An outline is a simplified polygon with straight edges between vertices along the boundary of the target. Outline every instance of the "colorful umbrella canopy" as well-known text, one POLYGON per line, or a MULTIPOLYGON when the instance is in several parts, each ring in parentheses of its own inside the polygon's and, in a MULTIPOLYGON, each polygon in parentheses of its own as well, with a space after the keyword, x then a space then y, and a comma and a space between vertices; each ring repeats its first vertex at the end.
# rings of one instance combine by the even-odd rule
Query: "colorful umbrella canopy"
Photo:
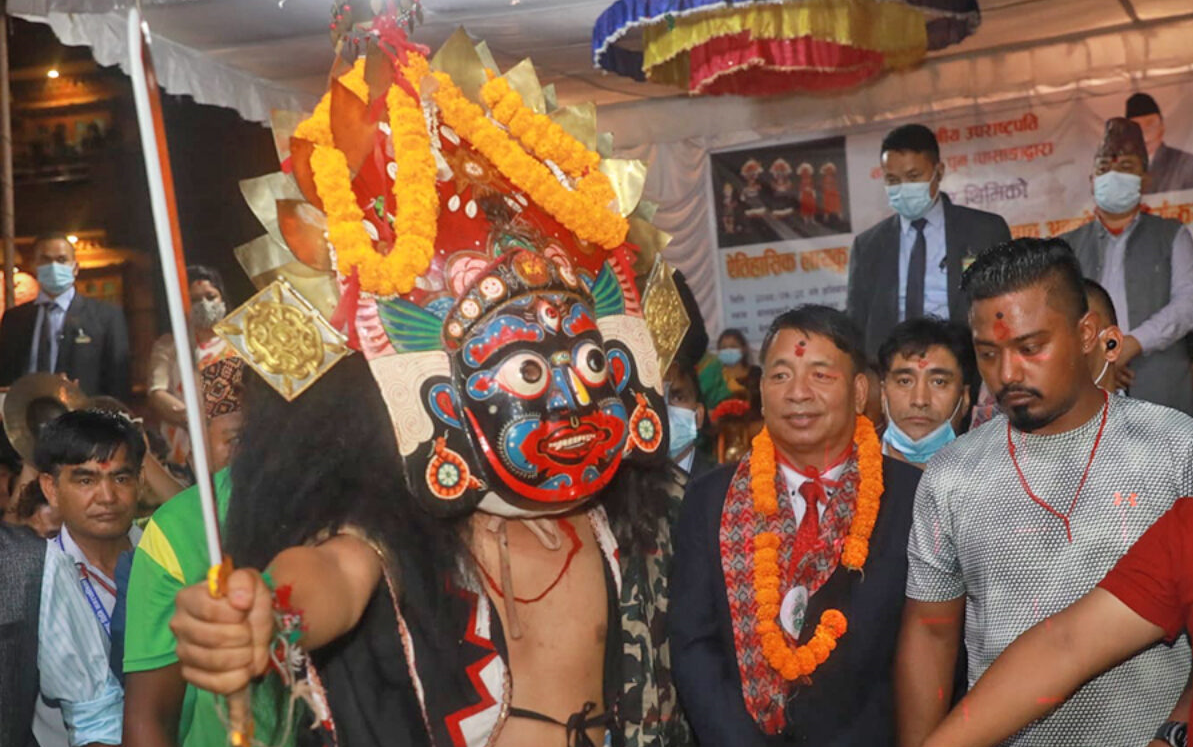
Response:
POLYGON ((918 62, 927 51, 955 43, 974 32, 981 19, 976 0, 793 0, 726 3, 709 0, 619 0, 598 18, 593 32, 593 57, 595 66, 639 80, 674 85, 692 94, 733 94, 759 96, 794 91, 828 91, 853 87, 887 70, 906 68, 918 62))

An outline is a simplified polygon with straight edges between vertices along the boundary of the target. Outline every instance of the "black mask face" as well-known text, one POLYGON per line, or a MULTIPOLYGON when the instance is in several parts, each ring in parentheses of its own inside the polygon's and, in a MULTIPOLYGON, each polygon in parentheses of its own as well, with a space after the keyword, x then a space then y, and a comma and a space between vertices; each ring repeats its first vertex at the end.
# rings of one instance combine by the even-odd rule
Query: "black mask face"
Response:
POLYGON ((455 504, 454 509, 475 508, 485 494, 484 511, 512 515, 559 513, 582 503, 606 487, 627 455, 666 453, 659 396, 641 385, 631 353, 622 343, 605 341, 598 326, 595 304, 587 279, 534 253, 520 252, 494 265, 459 299, 447 319, 445 330, 461 332, 449 345, 452 368, 451 382, 437 377, 422 389, 428 407, 445 428, 437 429, 436 446, 426 468, 427 487, 435 498, 455 504), (466 474, 472 485, 459 481, 466 474))

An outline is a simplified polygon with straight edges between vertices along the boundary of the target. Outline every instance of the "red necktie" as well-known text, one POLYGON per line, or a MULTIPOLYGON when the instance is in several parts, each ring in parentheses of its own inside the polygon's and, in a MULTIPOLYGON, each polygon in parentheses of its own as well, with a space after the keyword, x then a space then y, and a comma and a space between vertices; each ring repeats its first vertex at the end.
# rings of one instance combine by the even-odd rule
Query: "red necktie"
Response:
POLYGON ((806 552, 814 546, 819 537, 819 504, 827 500, 823 484, 817 478, 805 481, 798 488, 799 492, 806 502, 805 512, 797 530, 795 547, 800 551, 806 552))

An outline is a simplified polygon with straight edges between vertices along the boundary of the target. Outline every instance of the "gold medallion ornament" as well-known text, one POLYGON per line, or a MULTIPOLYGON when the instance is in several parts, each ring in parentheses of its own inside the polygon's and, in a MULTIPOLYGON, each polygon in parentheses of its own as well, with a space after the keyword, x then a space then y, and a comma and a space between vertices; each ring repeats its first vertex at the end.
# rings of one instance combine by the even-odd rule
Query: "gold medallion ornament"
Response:
POLYGON ((659 363, 659 370, 664 376, 674 359, 691 322, 674 280, 674 268, 658 256, 645 288, 643 306, 643 312, 657 352, 659 363))
POLYGON ((298 396, 320 376, 348 353, 345 338, 328 323, 324 317, 282 278, 271 283, 215 326, 213 331, 231 345, 243 359, 277 391, 289 401, 298 396))

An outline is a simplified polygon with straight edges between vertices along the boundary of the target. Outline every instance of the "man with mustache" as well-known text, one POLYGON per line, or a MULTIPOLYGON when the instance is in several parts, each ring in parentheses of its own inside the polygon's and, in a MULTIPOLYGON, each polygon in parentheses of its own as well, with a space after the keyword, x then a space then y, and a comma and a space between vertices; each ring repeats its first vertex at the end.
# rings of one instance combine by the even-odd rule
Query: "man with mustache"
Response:
POLYGON ((906 541, 919 469, 883 454, 871 422, 862 415, 869 387, 861 331, 843 311, 807 304, 776 317, 763 343, 761 395, 766 428, 753 441, 751 453, 739 464, 721 467, 690 484, 681 512, 671 582, 669 625, 674 673, 681 700, 700 743, 709 746, 814 745, 818 747, 866 747, 893 743, 892 664, 906 571, 906 541))
MULTIPOLYGON (((900 745, 919 747, 948 711, 951 700, 953 664, 963 631, 971 686, 1019 634, 1080 598, 1099 582, 1134 541, 1180 497, 1193 491, 1193 419, 1177 411, 1132 398, 1111 396, 1095 384, 1086 359, 1100 340, 1098 315, 1090 312, 1079 264, 1064 240, 1023 238, 1002 244, 980 255, 966 273, 962 285, 974 301, 969 315, 980 371, 988 388, 996 394, 1002 413, 938 453, 920 481, 908 551, 907 597, 896 665, 896 690, 900 745)), ((1088 683, 1069 701, 1002 744, 1011 745, 1143 745, 1168 718, 1189 675, 1189 645, 1183 640, 1170 647, 1152 648, 1088 683)))

